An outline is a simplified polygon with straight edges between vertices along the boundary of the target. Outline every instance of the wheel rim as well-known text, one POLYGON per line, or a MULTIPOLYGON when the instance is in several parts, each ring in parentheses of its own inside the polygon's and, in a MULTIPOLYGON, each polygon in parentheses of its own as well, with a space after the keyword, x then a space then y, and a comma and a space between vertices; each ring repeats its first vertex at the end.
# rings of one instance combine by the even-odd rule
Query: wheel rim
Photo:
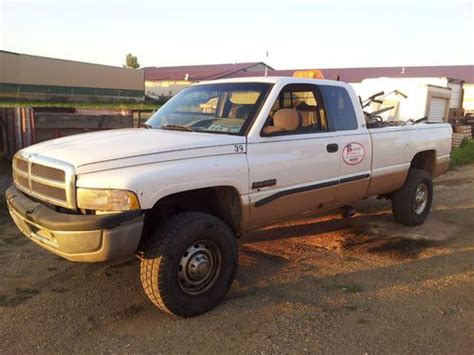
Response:
POLYGON ((429 192, 428 187, 425 183, 421 183, 417 188, 415 194, 414 209, 415 213, 420 214, 422 214, 425 210, 428 203, 429 192))
POLYGON ((208 240, 203 240, 195 243, 186 249, 181 258, 178 268, 178 283, 181 289, 186 293, 192 295, 196 295, 205 292, 213 286, 220 272, 221 258, 221 254, 215 243, 208 240))

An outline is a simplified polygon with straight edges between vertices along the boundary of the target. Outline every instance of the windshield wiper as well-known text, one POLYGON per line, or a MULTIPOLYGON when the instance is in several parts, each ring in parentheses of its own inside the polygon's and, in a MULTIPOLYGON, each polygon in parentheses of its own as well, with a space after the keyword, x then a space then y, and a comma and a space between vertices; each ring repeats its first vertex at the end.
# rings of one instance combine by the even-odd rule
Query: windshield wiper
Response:
POLYGON ((180 125, 171 124, 167 124, 167 125, 160 126, 161 129, 175 130, 182 131, 187 131, 194 132, 194 128, 193 130, 191 127, 180 125))

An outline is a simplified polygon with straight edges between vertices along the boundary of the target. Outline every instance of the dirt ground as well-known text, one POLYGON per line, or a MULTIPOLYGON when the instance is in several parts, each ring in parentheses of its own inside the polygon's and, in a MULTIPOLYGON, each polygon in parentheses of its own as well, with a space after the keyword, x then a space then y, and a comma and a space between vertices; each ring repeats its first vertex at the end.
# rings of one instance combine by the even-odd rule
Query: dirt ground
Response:
MULTIPOLYGON (((413 229, 394 223, 388 201, 371 199, 358 203, 356 216, 346 221, 334 214, 317 218, 311 217, 270 227, 245 236, 240 241, 240 264, 236 280, 224 302, 210 313, 190 319, 176 319, 160 312, 146 299, 139 282, 137 258, 128 258, 102 264, 71 263, 49 253, 26 239, 14 227, 2 202, 0 209, 0 353, 62 352, 177 353, 292 353, 315 352, 350 353, 474 353, 474 165, 449 172, 436 181, 434 210, 425 224, 413 229)), ((8 185, 8 176, 0 175, 0 192, 8 185)), ((0 170, 5 171, 8 165, 2 164, 0 170)))

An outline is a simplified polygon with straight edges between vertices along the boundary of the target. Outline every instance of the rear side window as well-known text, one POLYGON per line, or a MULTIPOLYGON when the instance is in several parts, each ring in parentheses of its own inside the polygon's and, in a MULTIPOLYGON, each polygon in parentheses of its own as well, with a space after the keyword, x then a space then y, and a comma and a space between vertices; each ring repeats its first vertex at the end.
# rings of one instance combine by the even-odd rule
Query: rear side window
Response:
POLYGON ((353 130, 358 128, 358 124, 356 114, 350 97, 346 89, 342 87, 336 86, 320 85, 318 87, 322 96, 326 113, 330 122, 334 125, 334 130, 338 131, 347 130, 353 130))

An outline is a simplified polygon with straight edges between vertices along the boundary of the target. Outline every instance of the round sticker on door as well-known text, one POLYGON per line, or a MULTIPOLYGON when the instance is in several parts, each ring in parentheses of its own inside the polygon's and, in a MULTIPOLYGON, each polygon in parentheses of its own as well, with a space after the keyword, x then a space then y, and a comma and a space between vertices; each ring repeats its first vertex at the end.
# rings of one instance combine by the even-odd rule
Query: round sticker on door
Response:
POLYGON ((365 156, 365 150, 363 146, 360 144, 355 142, 353 143, 347 144, 342 151, 342 156, 345 163, 349 165, 354 165, 358 164, 364 160, 365 156))

